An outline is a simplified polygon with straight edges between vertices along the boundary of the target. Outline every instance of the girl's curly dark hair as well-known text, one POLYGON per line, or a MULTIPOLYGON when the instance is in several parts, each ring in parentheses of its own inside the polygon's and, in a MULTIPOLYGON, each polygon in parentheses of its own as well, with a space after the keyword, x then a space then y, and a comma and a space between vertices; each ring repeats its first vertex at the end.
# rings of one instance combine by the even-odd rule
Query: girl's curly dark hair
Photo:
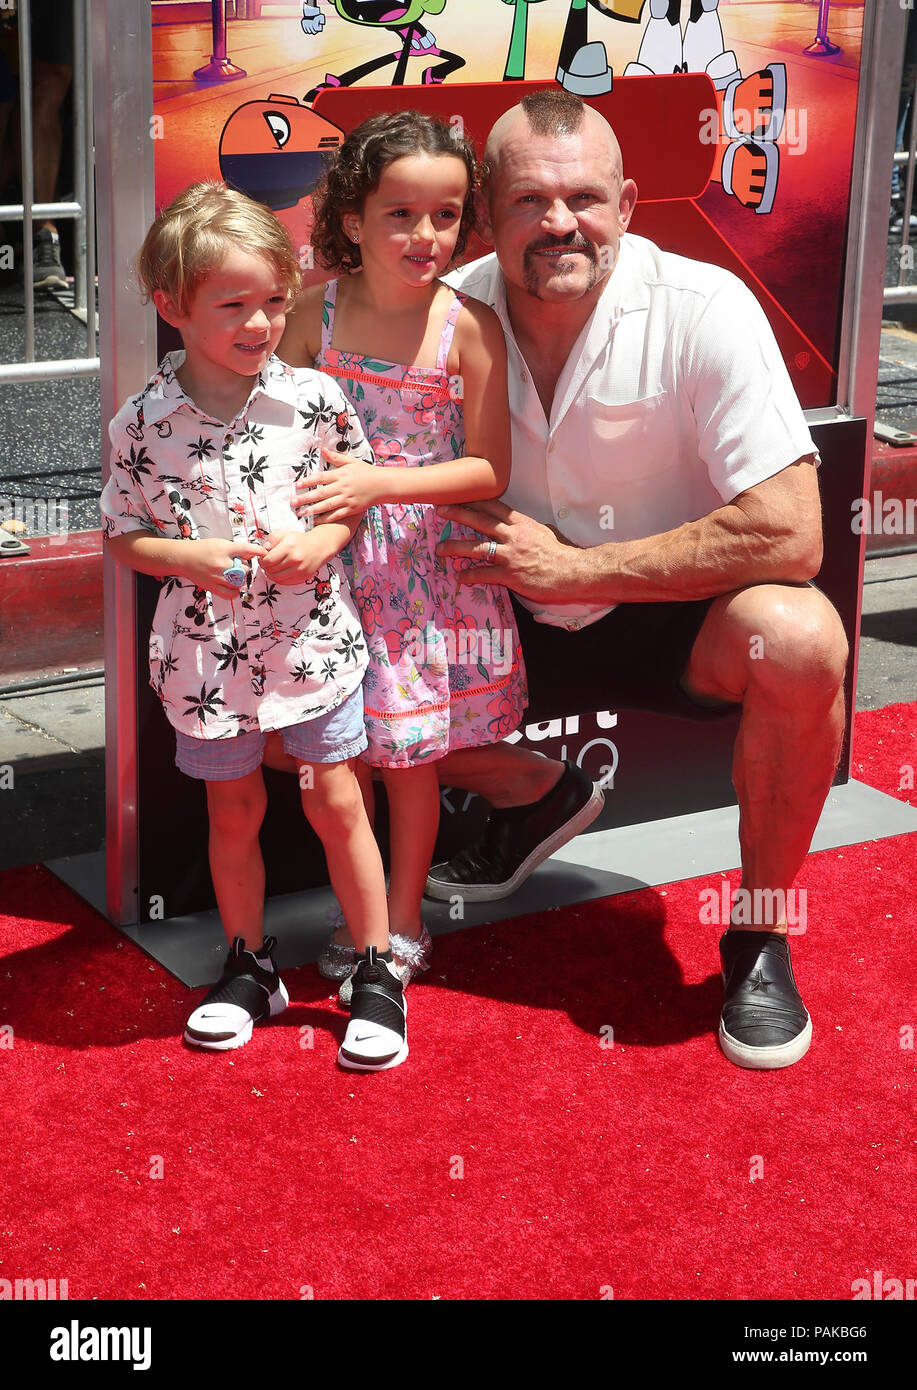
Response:
POLYGON ((465 162, 469 180, 455 250, 455 259, 463 253, 474 219, 473 196, 478 183, 479 171, 474 146, 461 129, 412 109, 393 113, 380 113, 364 121, 350 133, 332 157, 333 161, 313 196, 314 224, 311 240, 318 261, 330 269, 344 273, 352 271, 361 265, 360 249, 344 233, 342 215, 362 212, 367 195, 377 189, 383 170, 398 158, 419 154, 458 156, 465 162))

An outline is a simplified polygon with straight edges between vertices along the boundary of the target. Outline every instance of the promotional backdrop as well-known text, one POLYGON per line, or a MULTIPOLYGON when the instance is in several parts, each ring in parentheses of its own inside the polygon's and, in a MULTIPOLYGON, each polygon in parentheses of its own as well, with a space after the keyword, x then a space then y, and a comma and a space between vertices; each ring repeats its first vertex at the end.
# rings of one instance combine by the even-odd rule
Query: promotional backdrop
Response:
MULTIPOLYGON (((631 228, 669 250, 720 264, 745 279, 767 312, 799 397, 806 408, 834 404, 859 68, 862 4, 831 5, 832 32, 842 52, 824 59, 804 52, 814 37, 817 7, 797 1, 721 4, 694 21, 672 0, 668 18, 654 21, 643 0, 323 0, 298 6, 229 2, 225 63, 212 38, 208 5, 153 5, 154 136, 157 208, 195 179, 221 177, 271 206, 290 229, 304 266, 310 267, 311 190, 323 170, 322 153, 373 112, 412 106, 462 123, 481 151, 489 126, 526 91, 557 81, 583 95, 612 122, 622 147, 625 175, 636 179, 641 197, 631 228), (750 140, 749 114, 772 99, 784 117, 750 140)), ((573 669, 560 674, 556 692, 516 736, 551 756, 573 758, 607 786, 605 811, 593 830, 732 804, 730 769, 736 715, 697 725, 630 711, 582 709, 573 669)), ((137 653, 139 904, 165 896, 168 917, 211 907, 203 788, 175 771, 173 734, 147 682, 148 632, 159 586, 141 577, 138 582, 137 653)), ((844 421, 816 426, 828 548, 819 583, 837 605, 851 639, 856 629, 859 539, 850 530, 850 503, 862 491, 865 437, 862 421, 844 421)), ((267 771, 269 810, 262 835, 271 895, 327 883, 322 850, 302 817, 295 778, 267 771)), ((446 856, 477 833, 485 809, 476 798, 444 792, 439 856, 446 856)))

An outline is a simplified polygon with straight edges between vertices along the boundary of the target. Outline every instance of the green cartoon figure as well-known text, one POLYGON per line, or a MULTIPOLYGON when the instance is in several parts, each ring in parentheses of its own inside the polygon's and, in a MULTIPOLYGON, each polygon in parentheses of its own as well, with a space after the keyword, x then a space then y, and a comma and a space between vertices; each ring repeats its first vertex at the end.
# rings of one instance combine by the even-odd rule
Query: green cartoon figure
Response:
MULTIPOLYGON (((420 21, 423 16, 441 14, 447 0, 356 0, 328 0, 342 19, 349 23, 388 30, 400 39, 399 50, 367 61, 340 75, 326 74, 325 80, 306 95, 305 100, 310 103, 321 89, 349 86, 384 67, 395 64, 392 86, 404 85, 410 57, 429 61, 422 73, 421 83, 425 85, 441 83, 445 77, 465 65, 465 60, 456 54, 438 47, 434 36, 420 21)), ((304 0, 302 26, 307 35, 318 35, 325 26, 325 17, 318 4, 304 0)))
MULTIPOLYGON (((588 5, 605 16, 635 23, 644 0, 571 0, 559 55, 556 79, 562 86, 584 97, 599 95, 612 90, 612 73, 603 43, 588 41, 588 5)), ((529 6, 541 0, 503 0, 514 7, 513 23, 503 80, 522 80, 525 75, 528 11, 529 6)))

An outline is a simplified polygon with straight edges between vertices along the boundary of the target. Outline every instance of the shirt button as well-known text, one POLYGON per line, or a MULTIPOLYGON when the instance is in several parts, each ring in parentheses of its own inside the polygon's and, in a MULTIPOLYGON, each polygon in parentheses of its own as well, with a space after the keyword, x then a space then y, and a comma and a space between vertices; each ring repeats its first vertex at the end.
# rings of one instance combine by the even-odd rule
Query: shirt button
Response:
POLYGON ((568 515, 568 509, 564 507, 558 509, 557 515, 559 519, 565 519, 568 515))
POLYGON ((233 440, 232 434, 227 434, 224 439, 224 448, 228 448, 232 444, 233 440))
POLYGON ((520 374, 521 380, 524 382, 528 382, 529 379, 527 371, 522 370, 520 374))

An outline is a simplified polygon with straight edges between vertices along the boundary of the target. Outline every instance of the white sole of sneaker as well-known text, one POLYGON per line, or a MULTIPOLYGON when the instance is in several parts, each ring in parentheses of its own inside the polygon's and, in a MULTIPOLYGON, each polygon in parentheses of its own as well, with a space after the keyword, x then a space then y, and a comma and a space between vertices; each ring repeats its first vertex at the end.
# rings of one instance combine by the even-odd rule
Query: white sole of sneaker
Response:
POLYGON ((598 817, 604 805, 604 793, 598 785, 594 784, 593 793, 589 801, 568 821, 532 851, 509 880, 499 884, 475 884, 462 886, 457 884, 440 883, 428 878, 424 890, 425 896, 448 902, 456 895, 469 902, 495 901, 512 895, 539 865, 580 833, 598 817))
POLYGON ((373 1064, 358 1062, 344 1055, 343 1046, 339 1051, 337 1059, 339 1064, 343 1067, 350 1070, 377 1071, 394 1068, 402 1063, 409 1054, 408 1045, 406 1041, 397 1054, 383 1063, 373 1064))
MULTIPOLYGON (((337 1062, 344 1068, 353 1070, 374 1071, 389 1069, 399 1065, 407 1058, 409 1049, 406 1036, 403 1044, 397 1053, 386 1061, 377 1063, 366 1061, 361 1061, 346 1055, 343 1043, 338 1051, 337 1062)), ((407 1002, 405 999, 404 1004, 405 1020, 407 1011, 407 1002)))
POLYGON ((749 1069, 766 1070, 782 1068, 793 1064, 801 1059, 809 1049, 812 1037, 812 1025, 810 1017, 805 1027, 799 1035, 786 1044, 770 1048, 756 1048, 740 1042, 729 1035, 721 1020, 718 1036, 719 1044, 726 1057, 736 1065, 749 1069))
MULTIPOLYGON (((217 1051, 232 1050, 244 1045, 252 1038, 253 1022, 250 1018, 248 1023, 232 1038, 207 1040, 191 1033, 186 1029, 183 1035, 183 1041, 199 1049, 217 1051)), ((272 997, 269 1004, 269 1017, 275 1017, 289 1005, 289 996, 281 980, 278 989, 272 997)))

